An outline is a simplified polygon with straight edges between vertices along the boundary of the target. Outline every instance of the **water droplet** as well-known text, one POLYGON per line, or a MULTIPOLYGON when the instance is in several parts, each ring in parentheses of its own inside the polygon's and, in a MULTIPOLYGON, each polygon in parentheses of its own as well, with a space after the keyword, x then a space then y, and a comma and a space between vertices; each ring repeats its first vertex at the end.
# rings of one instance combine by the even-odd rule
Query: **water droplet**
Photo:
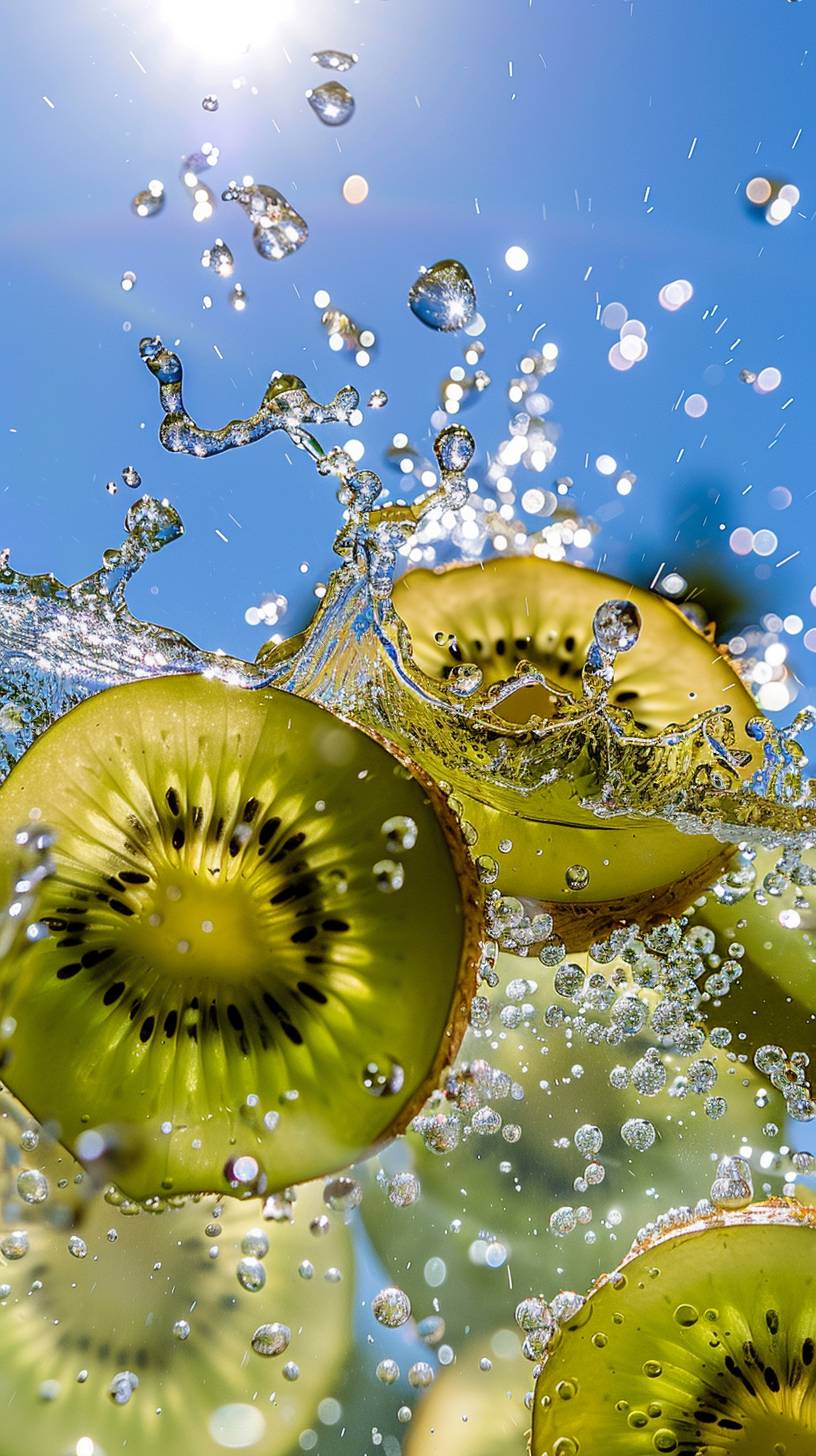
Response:
POLYGON ((580 864, 573 864, 566 869, 565 874, 565 881, 569 889, 575 891, 584 890, 588 886, 590 879, 590 874, 588 869, 584 866, 580 864))
POLYGON ((219 277, 230 277, 234 268, 234 259, 231 249, 221 238, 216 238, 211 247, 204 249, 201 255, 201 263, 202 267, 213 270, 219 277))
POLYGON ((87 1256, 88 1250, 85 1240, 77 1235, 71 1235, 68 1240, 68 1251, 74 1258, 83 1259, 87 1256))
POLYGON ((282 194, 272 187, 262 184, 241 186, 232 181, 222 194, 223 201, 237 201, 253 225, 252 239, 257 252, 267 260, 278 261, 292 254, 305 243, 309 234, 308 225, 282 194))
POLYGON ((247 299, 246 292, 240 283, 236 282, 230 292, 229 297, 229 302, 232 308, 238 312, 242 312, 246 309, 247 299))
POLYGON ((361 1184, 353 1178, 346 1176, 339 1176, 331 1179, 324 1185, 323 1194, 323 1201, 332 1210, 340 1212, 349 1212, 358 1207, 362 1201, 363 1193, 361 1184))
POLYGON ((408 1382, 414 1389, 426 1389, 431 1385, 434 1379, 434 1369, 428 1362, 418 1361, 409 1367, 408 1374, 408 1382))
POLYGON ((385 390, 378 388, 372 391, 367 402, 369 408, 374 409, 380 409, 385 407, 388 403, 388 396, 385 390))
POLYGON ((388 850, 393 853, 401 852, 412 849, 416 843, 418 832, 415 820, 408 816, 395 816, 385 821, 381 827, 381 831, 385 838, 388 850))
POLYGON ((113 1376, 109 1386, 109 1393, 114 1402, 119 1405, 127 1404, 140 1383, 139 1378, 133 1371, 122 1371, 113 1376))
POLYGON ((266 1274, 263 1264, 255 1257, 245 1257, 239 1261, 236 1270, 238 1281, 242 1287, 249 1292, 258 1292, 263 1288, 266 1282, 266 1274))
POLYGON ((355 102, 351 93, 340 81, 328 81, 313 89, 306 91, 306 98, 314 113, 323 124, 332 127, 338 127, 348 122, 354 114, 355 102))
POLYGON ((373 1299, 371 1303, 371 1311, 374 1317, 379 1323, 388 1328, 396 1328, 405 1324, 411 1316, 411 1303, 407 1294, 399 1288, 393 1286, 382 1289, 373 1299))
POLYGON ((258 1354, 265 1357, 275 1357, 285 1352, 289 1345, 291 1338, 291 1330, 286 1324, 275 1322, 260 1325, 252 1335, 251 1344, 254 1351, 258 1354))
POLYGON ((121 275, 120 286, 123 291, 128 292, 132 290, 137 280, 135 272, 131 270, 127 270, 121 275))
POLYGON ((383 859, 375 863, 372 867, 372 872, 378 889, 383 893, 394 893, 403 888, 405 878, 404 868, 400 862, 387 859, 383 859))
POLYGON ((603 1146, 603 1132, 598 1126, 591 1124, 583 1124, 574 1132, 573 1141, 576 1149, 585 1156, 597 1154, 603 1146))
POLYGON ((413 1205, 420 1196, 420 1180, 411 1172, 402 1172, 394 1175, 389 1179, 386 1186, 388 1200, 393 1206, 401 1208, 413 1205))
POLYGON ((204 110, 211 113, 217 111, 219 107, 219 101, 217 96, 213 94, 208 94, 203 97, 201 104, 204 110))
POLYGON ((12 1230, 0 1240, 0 1254, 10 1261, 15 1261, 23 1258, 29 1251, 29 1238, 26 1230, 12 1230))
POLYGON ((347 53, 332 49, 328 49, 313 53, 311 57, 312 62, 324 69, 332 70, 339 73, 348 72, 356 63, 359 57, 354 53, 347 53))
POLYGON ((434 452, 442 475, 459 475, 466 471, 475 453, 475 441, 470 431, 464 426, 452 423, 439 432, 434 441, 434 452))
POLYGON ((390 1385, 396 1382, 400 1376, 400 1369, 398 1364, 392 1359, 383 1359, 378 1362, 375 1372, 378 1380, 385 1385, 390 1385))
POLYGON ((134 195, 131 204, 131 209, 137 216, 143 218, 155 216, 163 209, 165 202, 165 191, 162 183, 157 180, 152 180, 145 189, 134 195))
POLYGON ((396 1095, 402 1088, 404 1081, 404 1068, 390 1056, 369 1060, 364 1066, 362 1079, 365 1090, 375 1097, 396 1095))
POLYGON ((621 1127, 621 1137, 627 1145, 637 1151, 642 1152, 647 1150, 655 1143, 656 1133, 655 1128, 648 1120, 637 1118, 632 1118, 625 1121, 621 1127))
POLYGON ((450 332, 465 328, 476 311, 476 292, 471 276, 462 263, 452 259, 439 261, 421 272, 409 291, 408 303, 415 316, 428 327, 437 331, 450 332))
POLYGON ((611 653, 627 652, 635 646, 638 640, 641 628, 641 619, 637 607, 631 601, 614 599, 605 602, 597 609, 593 621, 593 633, 596 642, 601 651, 611 653))
POLYGON ((266 1256, 269 1250, 269 1239, 265 1231, 259 1228, 252 1228, 241 1239, 241 1249, 244 1254, 255 1258, 262 1259, 266 1256))
POLYGON ((124 484, 132 489, 138 489, 142 483, 140 474, 133 465, 128 465, 121 470, 121 477, 124 484))
POLYGON ((22 1201, 31 1205, 40 1204, 48 1198, 49 1190, 48 1182, 44 1174, 38 1170, 26 1169, 18 1175, 16 1184, 17 1192, 22 1201))
POLYGON ((743 1157, 724 1157, 718 1164, 716 1177, 712 1185, 710 1194, 711 1202, 717 1207, 724 1209, 741 1209, 750 1204, 753 1198, 753 1186, 750 1166, 743 1157))

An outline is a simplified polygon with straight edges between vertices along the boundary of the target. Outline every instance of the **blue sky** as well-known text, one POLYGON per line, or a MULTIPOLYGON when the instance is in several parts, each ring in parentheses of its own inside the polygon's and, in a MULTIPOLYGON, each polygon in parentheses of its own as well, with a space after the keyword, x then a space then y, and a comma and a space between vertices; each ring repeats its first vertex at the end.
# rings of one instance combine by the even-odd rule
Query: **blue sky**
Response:
MULTIPOLYGON (((461 358, 461 340, 424 330, 404 304, 419 265, 452 255, 467 263, 476 284, 493 387, 466 417, 483 453, 506 433, 505 381, 539 324, 561 355, 547 386, 562 433, 553 474, 573 475, 579 506, 601 520, 606 567, 647 584, 662 561, 695 582, 713 576, 744 601, 733 622, 755 622, 761 612, 797 613, 814 628, 813 372, 816 28, 813 0, 421 0, 234 0, 234 4, 33 0, 5 16, 3 310, 6 347, 0 440, 0 539, 19 568, 76 579, 119 539, 130 490, 108 496, 104 482, 132 462, 150 493, 169 496, 185 518, 187 538, 149 561, 129 595, 135 611, 178 627, 204 644, 253 656, 265 635, 243 618, 263 592, 282 591, 292 603, 282 627, 295 631, 312 609, 314 584, 327 576, 339 507, 329 486, 277 438, 210 462, 168 456, 158 445, 155 387, 137 357, 139 336, 156 333, 180 345, 191 412, 208 425, 254 409, 273 369, 299 373, 318 397, 345 383, 388 390, 390 407, 365 419, 366 464, 376 469, 395 430, 426 441, 441 376, 461 358), (245 172, 285 193, 309 222, 311 238, 296 256, 277 264, 259 259, 240 209, 220 202, 211 221, 197 225, 177 173, 181 158, 208 139, 222 150, 208 181, 216 192, 245 172), (336 132, 320 125, 303 93, 329 76, 310 63, 311 51, 332 45, 360 55, 346 80, 358 103, 353 121, 336 132), (321 287, 379 337, 369 369, 329 351, 312 298, 321 287), (624 375, 608 366, 612 334, 596 320, 598 304, 620 299, 648 327, 649 357, 624 375), (749 215, 741 193, 756 173, 797 184, 802 198, 792 217, 775 229, 749 215), (201 269, 200 252, 219 235, 230 244, 249 304, 239 315, 226 302, 230 285, 201 269), (727 543, 736 527, 773 529, 779 546, 770 557, 736 556, 727 543), (132 216, 129 199, 156 176, 168 189, 165 211, 149 221, 132 216), (674 315, 658 307, 658 289, 677 277, 693 282, 694 299, 674 315), (625 500, 593 465, 602 452, 638 477, 625 500), (764 397, 739 380, 740 369, 779 368, 783 383, 764 397), (343 201, 341 183, 351 172, 366 176, 371 192, 361 207, 343 201), (682 393, 704 393, 710 406, 701 420, 674 406, 682 393), (503 260, 509 244, 525 247, 530 266, 513 274, 503 260), (783 485, 793 497, 787 510, 774 510, 768 493, 783 485), (119 287, 126 269, 138 275, 130 294, 119 287), (206 93, 220 97, 216 114, 200 107, 206 93), (236 43, 242 23, 252 43, 243 53, 236 43)), ((812 693, 816 661, 799 636, 788 639, 794 667, 812 693)))

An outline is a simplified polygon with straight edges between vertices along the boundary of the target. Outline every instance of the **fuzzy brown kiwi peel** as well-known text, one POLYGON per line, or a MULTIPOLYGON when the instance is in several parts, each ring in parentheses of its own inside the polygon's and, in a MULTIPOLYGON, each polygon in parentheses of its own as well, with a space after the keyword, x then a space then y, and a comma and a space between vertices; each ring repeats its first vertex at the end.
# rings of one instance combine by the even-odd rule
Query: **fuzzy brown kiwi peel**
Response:
MULTIPOLYGON (((464 661, 479 665, 486 685, 508 678, 522 660, 540 669, 554 685, 581 700, 581 671, 591 644, 594 613, 609 599, 626 599, 636 606, 643 626, 635 649, 617 658, 609 706, 630 711, 633 733, 656 738, 671 723, 683 723, 702 711, 724 704, 730 706, 736 747, 744 755, 753 753, 744 725, 758 710, 726 656, 673 603, 593 571, 531 557, 509 557, 436 570, 414 569, 396 582, 393 604, 410 631, 415 663, 430 677, 445 678, 464 661)), ((579 765, 575 775, 513 800, 467 772, 467 765, 441 765, 426 759, 433 772, 449 781, 479 835, 474 851, 497 859, 501 889, 548 910, 570 951, 585 949, 617 923, 648 920, 683 909, 714 879, 733 851, 709 836, 684 834, 663 819, 644 817, 597 818, 579 802, 593 792, 592 773, 579 765), (577 864, 589 873, 585 884, 570 883, 569 869, 577 864)), ((552 719, 555 699, 544 687, 525 687, 504 700, 497 711, 517 728, 533 716, 552 719)))
POLYGON ((247 1194, 293 1184, 344 1165, 405 1127, 459 1045, 475 976, 480 921, 477 882, 454 815, 425 775, 406 767, 370 737, 306 701, 275 691, 248 691, 198 677, 156 679, 109 690, 71 711, 32 746, 0 789, 0 823, 14 827, 39 811, 56 835, 53 875, 43 884, 39 912, 52 934, 2 965, 0 990, 8 1040, 3 1078, 38 1120, 56 1125, 63 1142, 83 1155, 99 1128, 112 1155, 116 1180, 132 1197, 207 1191, 247 1194))
MULTIPOLYGON (((353 1263, 350 1232, 336 1216, 318 1242, 310 1232, 310 1220, 327 1212, 318 1187, 302 1188, 280 1221, 261 1218, 261 1205, 201 1198, 154 1214, 108 1203, 66 1151, 40 1135, 38 1147, 21 1153, 18 1139, 0 1148, 14 1163, 5 1175, 0 1223, 0 1449, 5 1455, 104 1456, 195 1451, 196 1456, 217 1456, 227 1448, 250 1447, 266 1456, 287 1456, 324 1396, 341 1392, 341 1367, 352 1338, 353 1263), (40 1172, 48 1184, 48 1198, 33 1206, 20 1199, 15 1186, 21 1168, 40 1172), (252 1337, 266 1323, 277 1327, 265 1343, 252 1337), (313 1270, 312 1278, 297 1277, 304 1259, 313 1270)), ((14 1127, 7 1096, 0 1103, 4 1136, 14 1127)))
POLYGON ((599 1281, 579 1310, 551 1339, 535 1392, 530 1456, 656 1456, 723 1456, 732 1451, 748 1456, 811 1456, 816 1446, 816 1209, 778 1198, 731 1213, 713 1212, 662 1231, 638 1245, 615 1273, 599 1281))

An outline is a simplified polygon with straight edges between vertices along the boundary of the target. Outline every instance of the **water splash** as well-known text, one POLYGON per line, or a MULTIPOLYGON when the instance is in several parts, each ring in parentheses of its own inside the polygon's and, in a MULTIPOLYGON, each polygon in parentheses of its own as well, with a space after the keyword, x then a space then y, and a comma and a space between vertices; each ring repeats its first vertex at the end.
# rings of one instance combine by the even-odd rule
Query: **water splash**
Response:
POLYGON ((252 240, 257 252, 266 260, 279 261, 295 252, 307 241, 309 234, 308 224, 282 194, 273 187, 246 180, 242 185, 232 181, 222 194, 222 200, 238 202, 252 224, 252 240))
POLYGON ((143 496, 132 504, 125 519, 126 537, 121 547, 105 551, 100 569, 68 587, 50 573, 38 576, 19 573, 6 564, 0 571, 0 779, 35 738, 74 705, 104 688, 150 676, 189 672, 224 674, 241 681, 255 680, 252 669, 225 656, 203 652, 174 630, 140 621, 130 613, 125 598, 126 586, 150 554, 179 538, 184 530, 179 516, 170 503, 143 496))
POLYGON ((307 632, 258 656, 267 682, 338 709, 431 765, 440 779, 450 778, 454 766, 466 764, 471 779, 501 793, 507 808, 522 814, 530 795, 561 778, 569 782, 580 772, 584 786, 582 806, 602 819, 631 814, 663 817, 685 832, 709 834, 725 843, 806 844, 816 838, 816 796, 803 771, 807 760, 796 735, 807 722, 786 734, 758 717, 752 730, 764 753, 763 767, 745 781, 746 754, 736 748, 734 728, 726 707, 707 710, 653 738, 637 731, 632 713, 609 702, 617 655, 635 645, 637 624, 628 603, 611 603, 595 620, 595 639, 582 674, 582 696, 578 700, 529 662, 521 662, 510 678, 487 685, 430 678, 417 666, 406 626, 392 604, 392 588, 399 555, 433 514, 458 514, 471 499, 467 476, 476 446, 471 433, 460 424, 450 424, 438 434, 434 447, 439 483, 412 501, 378 504, 383 485, 374 471, 357 471, 342 450, 327 455, 305 424, 344 421, 359 402, 356 391, 347 387, 327 407, 314 403, 300 380, 285 375, 271 381, 257 414, 208 432, 192 423, 181 402, 181 362, 156 340, 143 341, 142 355, 159 382, 165 418, 160 435, 167 448, 206 456, 252 442, 280 427, 314 458, 320 473, 337 477, 347 516, 333 544, 343 563, 333 575, 307 632), (545 687, 554 704, 552 718, 512 725, 501 714, 501 705, 521 688, 545 687))

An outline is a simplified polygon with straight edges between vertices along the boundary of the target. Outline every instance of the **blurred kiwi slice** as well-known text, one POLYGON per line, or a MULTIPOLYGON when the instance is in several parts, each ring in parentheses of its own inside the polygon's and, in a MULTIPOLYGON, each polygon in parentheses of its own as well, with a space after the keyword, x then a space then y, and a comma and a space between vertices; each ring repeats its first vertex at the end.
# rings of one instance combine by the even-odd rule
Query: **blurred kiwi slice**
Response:
MULTIPOLYGON (((758 710, 726 656, 673 603, 603 574, 533 557, 514 556, 432 570, 414 569, 396 581, 392 602, 410 631, 415 662, 426 674, 443 680, 463 663, 477 663, 486 685, 509 678, 522 660, 540 669, 556 687, 582 700, 581 672, 593 639, 593 615, 605 601, 626 599, 636 606, 643 624, 635 649, 618 657, 609 706, 631 712, 631 733, 657 738, 670 724, 683 724, 696 714, 723 704, 730 706, 738 751, 753 752, 744 725, 758 710)), ((467 774, 467 765, 449 765, 446 774, 479 836, 475 851, 498 860, 501 888, 507 893, 544 904, 570 949, 585 949, 616 921, 642 921, 683 908, 712 881, 732 851, 709 836, 684 834, 663 820, 645 817, 598 818, 580 804, 602 781, 603 766, 577 762, 573 779, 562 779, 510 804, 501 792, 467 774), (586 876, 567 873, 581 866, 586 876)), ((553 718, 556 697, 542 687, 525 687, 504 700, 496 711, 517 729, 535 715, 545 720, 553 718)))
POLYGON ((530 1368, 521 1357, 518 1331, 506 1328, 497 1331, 491 1339, 473 1339, 457 1352, 457 1360, 441 1370, 415 1410, 406 1447, 406 1456, 436 1456, 517 1456, 525 1451, 525 1435, 529 1431, 530 1417, 523 1400, 530 1387, 530 1368))
POLYGON ((154 1214, 115 1206, 88 1187, 88 1178, 63 1149, 49 1149, 42 1143, 23 1163, 45 1171, 50 1190, 47 1202, 32 1206, 6 1195, 0 1225, 0 1405, 4 1411, 0 1450, 70 1456, 140 1456, 157 1451, 213 1456, 227 1448, 248 1448, 275 1456, 292 1451, 323 1397, 340 1394, 342 1365, 351 1343, 353 1272, 350 1232, 336 1216, 319 1241, 309 1231, 310 1220, 326 1212, 317 1187, 302 1189, 281 1222, 261 1218, 261 1205, 199 1199, 154 1214), (58 1216, 70 1198, 75 1210, 85 1189, 77 1225, 58 1216), (272 1336, 252 1338, 266 1324, 277 1326, 272 1336), (305 1260, 311 1277, 297 1276, 305 1260))
POLYGON ((42 884, 38 912, 51 934, 0 967, 0 1017, 13 1027, 2 1077, 26 1106, 84 1158, 103 1141, 120 1158, 115 1180, 132 1197, 214 1191, 248 1194, 304 1180, 344 1165, 405 1126, 459 1046, 475 969, 479 917, 475 877, 455 818, 430 780, 396 760, 380 743, 313 704, 276 691, 250 691, 192 676, 150 680, 110 690, 78 706, 36 741, 0 789, 0 822, 13 827, 39 812, 55 833, 54 874, 42 884))
MULTIPOLYGON (((532 1291, 555 1288, 560 1280, 573 1289, 585 1289, 662 1207, 694 1204, 710 1183, 718 1159, 747 1144, 759 1169, 762 1152, 776 1147, 762 1131, 768 1120, 784 1121, 783 1093, 768 1088, 756 1068, 705 1042, 691 1057, 666 1048, 651 1027, 621 1040, 590 1042, 565 1026, 551 1029, 535 1016, 505 1030, 501 1015, 520 1001, 498 997, 491 1023, 483 1032, 468 1032, 450 1080, 459 1084, 459 1105, 440 1097, 429 1104, 424 1115, 430 1125, 381 1153, 379 1175, 371 1165, 365 1171, 372 1183, 359 1212, 365 1228, 392 1282, 407 1291, 420 1321, 436 1308, 446 1323, 445 1339, 456 1348, 468 1331, 486 1340, 508 1320, 508 1289, 519 1299, 532 1291), (655 1094, 638 1091, 632 1073, 638 1061, 659 1049, 666 1085, 655 1094), (652 1146, 637 1149, 623 1140, 622 1127, 632 1119, 647 1121, 655 1131, 652 1146), (549 1224, 556 1211, 584 1207, 591 1216, 560 1237, 549 1224), (406 1206, 402 1198, 406 1173, 418 1181, 420 1196, 406 1206), (717 1079, 699 1090, 706 1072, 717 1079), (706 1109, 711 1093, 723 1104, 706 1109)), ((503 954, 496 962, 501 984, 510 988, 521 971, 533 980, 528 1002, 540 1013, 560 997, 553 992, 553 971, 503 954)), ((601 967, 582 956, 582 968, 612 976, 623 967, 621 961, 601 967)), ((573 1005, 574 1018, 614 1024, 611 1017, 581 1012, 573 1005)), ((651 1009, 659 1003, 656 993, 640 992, 639 1000, 651 1009)), ((781 1189, 783 1176, 772 1168, 762 1176, 781 1189)))
POLYGON ((536 1384, 531 1456, 577 1456, 602 1451, 607 1456, 647 1456, 718 1456, 732 1451, 761 1456, 812 1456, 816 1441, 816 1211, 791 1201, 771 1200, 732 1214, 708 1214, 687 1225, 677 1223, 640 1244, 613 1275, 600 1280, 575 1318, 561 1328, 536 1384))
POLYGON ((793 883, 778 872, 779 852, 760 850, 750 859, 740 855, 716 887, 695 907, 692 925, 713 932, 711 949, 721 960, 739 967, 739 975, 732 981, 718 1013, 754 1054, 762 1045, 779 1044, 788 1052, 805 1050, 812 1058, 816 1044, 816 851, 805 852, 795 876, 801 883, 793 883))

